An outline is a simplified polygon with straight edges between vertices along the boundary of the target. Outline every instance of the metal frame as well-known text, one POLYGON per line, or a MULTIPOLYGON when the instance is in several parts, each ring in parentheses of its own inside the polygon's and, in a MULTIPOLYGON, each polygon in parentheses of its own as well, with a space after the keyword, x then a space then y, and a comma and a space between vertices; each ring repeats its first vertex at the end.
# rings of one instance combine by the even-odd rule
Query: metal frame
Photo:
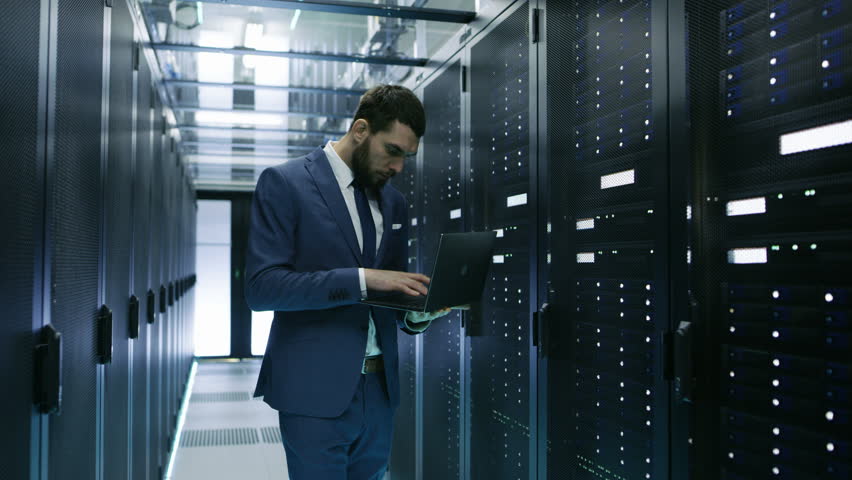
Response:
POLYGON ((285 86, 262 85, 239 83, 204 82, 188 80, 164 80, 163 83, 168 87, 210 87, 231 88, 235 90, 249 90, 253 91, 260 90, 274 90, 298 93, 307 93, 337 95, 344 95, 359 96, 364 94, 367 90, 325 88, 313 87, 285 86))
POLYGON ((351 1, 329 0, 201 0, 202 3, 210 3, 285 9, 299 9, 305 11, 311 11, 342 14, 376 16, 390 18, 398 18, 416 20, 424 20, 453 23, 468 23, 477 17, 475 12, 390 5, 380 5, 351 1))
POLYGON ((169 107, 175 112, 211 112, 234 113, 263 114, 286 115, 292 115, 303 116, 313 118, 328 118, 346 120, 351 119, 351 115, 347 115, 328 113, 298 112, 267 110, 260 110, 217 108, 208 108, 200 107, 175 105, 169 107))
POLYGON ((237 48, 226 48, 208 47, 167 43, 153 43, 149 45, 156 51, 174 51, 196 53, 213 53, 235 55, 249 55, 321 61, 328 61, 401 66, 422 67, 426 65, 428 59, 361 55, 357 54, 330 54, 315 52, 276 51, 258 50, 243 47, 237 48))
POLYGON ((347 132, 321 131, 309 130, 287 129, 259 128, 235 127, 218 126, 196 125, 188 125, 184 124, 171 127, 178 130, 195 131, 223 131, 252 133, 256 132, 261 133, 273 133, 294 134, 309 135, 332 136, 343 136, 347 132))
MULTIPOLYGON (((47 186, 52 184, 53 174, 51 163, 54 153, 52 145, 52 134, 56 116, 50 113, 55 105, 56 33, 55 25, 57 5, 56 1, 40 0, 38 78, 38 100, 36 156, 36 180, 41 189, 38 196, 37 215, 34 219, 33 242, 35 263, 33 271, 32 328, 34 335, 40 332, 42 327, 50 323, 52 298, 51 290, 48 286, 52 269, 52 243, 50 223, 51 219, 52 201, 47 186)), ((30 415, 30 443, 29 480, 48 480, 50 418, 32 409, 30 415)))
MULTIPOLYGON (((531 49, 536 49, 535 81, 531 75, 530 85, 536 85, 536 117, 537 127, 534 135, 536 144, 537 168, 536 180, 538 185, 537 204, 537 274, 535 278, 537 285, 536 309, 541 309, 542 304, 550 302, 548 285, 550 273, 547 260, 549 243, 548 238, 549 226, 551 219, 551 175, 550 171, 551 159, 549 147, 550 134, 548 120, 548 98, 547 53, 548 48, 546 27, 547 23, 547 0, 531 0, 533 7, 539 9, 538 27, 539 37, 537 43, 531 43, 531 49)), ((536 447, 537 479, 549 479, 548 460, 549 418, 550 407, 549 396, 549 361, 545 350, 536 354, 536 398, 534 399, 537 411, 537 418, 532 418, 530 423, 536 425, 536 447)), ((549 320, 540 318, 541 323, 549 320)))
POLYGON ((281 143, 244 143, 234 142, 228 139, 222 139, 223 141, 216 139, 202 139, 195 141, 185 141, 181 142, 181 146, 195 147, 206 146, 224 147, 247 148, 257 148, 273 150, 275 149, 290 150, 300 150, 311 151, 316 149, 316 146, 293 145, 289 145, 281 143))

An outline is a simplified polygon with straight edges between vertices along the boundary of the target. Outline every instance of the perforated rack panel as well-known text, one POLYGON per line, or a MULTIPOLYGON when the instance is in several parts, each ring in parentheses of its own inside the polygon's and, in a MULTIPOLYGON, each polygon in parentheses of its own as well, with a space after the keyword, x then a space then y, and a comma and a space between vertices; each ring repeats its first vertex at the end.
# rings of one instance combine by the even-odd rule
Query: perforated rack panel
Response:
POLYGON ((852 73, 849 62, 852 43, 852 5, 842 1, 686 1, 689 23, 690 98, 694 149, 707 159, 704 171, 694 173, 704 193, 700 206, 704 250, 697 252, 707 261, 707 316, 719 341, 717 382, 720 405, 715 463, 722 466, 717 478, 846 479, 852 476, 850 465, 850 306, 852 227, 850 216, 852 181, 851 151, 852 73))
POLYGON ((570 471, 569 478, 610 479, 657 478, 668 470, 667 458, 657 458, 658 441, 666 436, 667 390, 661 385, 660 333, 668 323, 657 310, 668 300, 657 291, 667 262, 664 239, 667 232, 656 225, 666 198, 666 155, 656 140, 655 112, 666 103, 654 97, 654 82, 666 74, 654 70, 652 14, 656 8, 665 8, 664 2, 616 0, 591 2, 548 3, 548 117, 550 140, 548 147, 551 199, 550 279, 552 291, 552 343, 559 344, 549 368, 549 427, 548 472, 552 479, 570 471))
POLYGON ((535 224, 534 195, 530 186, 529 97, 529 10, 525 4, 502 20, 470 48, 470 153, 469 190, 473 196, 469 202, 472 231, 494 230, 498 231, 493 263, 485 287, 481 324, 470 326, 471 336, 467 353, 470 379, 470 467, 473 478, 527 478, 530 467, 529 387, 530 257, 535 224))
MULTIPOLYGON (((429 124, 429 128, 423 140, 422 192, 421 246, 422 270, 426 275, 431 275, 441 233, 463 232, 464 221, 462 213, 463 201, 462 187, 460 83, 461 67, 457 60, 424 88, 423 102, 429 124)), ((460 313, 454 311, 432 324, 423 335, 423 382, 424 386, 423 413, 425 420, 423 426, 423 448, 430 460, 423 464, 423 478, 459 478, 461 434, 460 430, 461 400, 460 365, 460 313)))
MULTIPOLYGON (((400 404, 395 417, 393 442, 389 469, 391 477, 400 478, 415 478, 417 434, 416 424, 417 410, 417 337, 398 330, 398 341, 399 368, 400 378, 400 404)), ((410 273, 418 271, 418 238, 417 213, 420 207, 417 186, 418 171, 416 158, 410 158, 405 161, 403 172, 392 180, 393 185, 405 196, 408 207, 408 258, 406 268, 410 273)))

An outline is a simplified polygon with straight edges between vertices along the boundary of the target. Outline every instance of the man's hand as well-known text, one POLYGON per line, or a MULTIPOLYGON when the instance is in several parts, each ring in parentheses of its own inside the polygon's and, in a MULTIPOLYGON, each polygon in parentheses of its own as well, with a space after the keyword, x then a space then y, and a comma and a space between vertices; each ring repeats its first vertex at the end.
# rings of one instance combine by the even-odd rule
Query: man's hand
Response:
POLYGON ((410 322, 416 324, 425 322, 429 322, 436 319, 446 315, 451 311, 451 308, 445 308, 440 310, 432 312, 420 312, 408 311, 406 319, 410 322))
POLYGON ((369 269, 364 270, 367 290, 383 291, 387 292, 392 291, 397 291, 409 295, 415 296, 428 294, 428 290, 425 284, 430 284, 430 278, 422 274, 383 270, 369 269))

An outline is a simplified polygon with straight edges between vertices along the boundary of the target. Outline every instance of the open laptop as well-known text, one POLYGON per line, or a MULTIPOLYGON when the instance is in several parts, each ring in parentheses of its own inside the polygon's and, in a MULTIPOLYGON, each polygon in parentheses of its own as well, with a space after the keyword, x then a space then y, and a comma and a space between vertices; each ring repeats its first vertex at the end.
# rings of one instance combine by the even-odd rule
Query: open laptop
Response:
POLYGON ((488 271, 492 258, 496 235, 494 231, 473 232, 441 234, 435 262, 427 295, 412 296, 397 292, 370 292, 370 296, 360 302, 373 306, 419 312, 432 312, 445 308, 467 305, 480 300, 488 271))

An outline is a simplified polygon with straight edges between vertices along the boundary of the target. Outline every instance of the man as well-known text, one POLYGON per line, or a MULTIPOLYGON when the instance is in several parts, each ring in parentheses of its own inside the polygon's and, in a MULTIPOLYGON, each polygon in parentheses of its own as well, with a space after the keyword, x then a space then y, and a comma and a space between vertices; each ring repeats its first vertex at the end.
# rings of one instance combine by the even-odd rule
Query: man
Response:
POLYGON ((295 480, 356 480, 381 479, 385 474, 391 443, 393 415, 399 403, 399 388, 396 328, 413 335, 424 331, 433 319, 446 314, 448 310, 425 315, 371 307, 357 303, 372 291, 426 295, 429 277, 405 271, 408 254, 408 209, 404 198, 387 180, 402 171, 406 156, 415 154, 426 125, 422 104, 410 90, 395 85, 374 87, 363 96, 349 130, 343 138, 300 158, 265 170, 258 181, 253 201, 247 261, 246 299, 255 311, 274 310, 275 314, 255 393, 278 412, 290 477, 295 480))

